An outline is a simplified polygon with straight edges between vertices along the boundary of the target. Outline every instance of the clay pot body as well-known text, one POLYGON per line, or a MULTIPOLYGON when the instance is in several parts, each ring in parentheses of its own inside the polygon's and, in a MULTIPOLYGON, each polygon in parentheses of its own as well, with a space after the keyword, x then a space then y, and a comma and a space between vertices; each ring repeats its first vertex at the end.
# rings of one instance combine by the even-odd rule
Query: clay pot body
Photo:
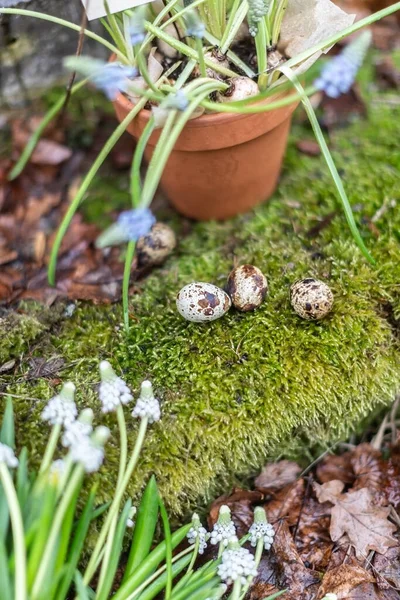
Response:
MULTIPOLYGON (((187 123, 176 143, 163 174, 160 185, 175 208, 183 215, 198 220, 225 219, 247 211, 256 205, 268 199, 276 188, 287 143, 292 114, 298 103, 294 103, 270 112, 251 114, 233 114, 225 113, 204 115, 187 123)), ((152 112, 143 109, 127 129, 138 140, 152 112)), ((114 103, 117 116, 121 122, 133 107, 132 103, 121 93, 114 103)), ((159 129, 151 137, 145 152, 145 159, 149 162, 160 133, 159 129)))

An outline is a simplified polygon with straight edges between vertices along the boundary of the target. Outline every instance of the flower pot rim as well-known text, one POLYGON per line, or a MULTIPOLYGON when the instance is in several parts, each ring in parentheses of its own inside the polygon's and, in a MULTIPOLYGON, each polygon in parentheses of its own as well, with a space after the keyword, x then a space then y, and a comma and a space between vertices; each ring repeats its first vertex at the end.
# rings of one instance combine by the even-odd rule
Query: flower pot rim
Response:
MULTIPOLYGON (((190 128, 213 126, 223 124, 227 122, 234 122, 245 118, 254 117, 264 114, 263 112, 252 113, 223 112, 219 113, 202 114, 198 117, 191 119, 186 123, 185 127, 190 128)), ((133 102, 123 94, 119 93, 113 102, 120 104, 123 108, 129 112, 134 108, 133 102)), ((256 103, 258 104, 267 103, 271 101, 276 101, 277 97, 289 94, 294 91, 279 92, 279 89, 274 95, 264 101, 256 103)), ((152 114, 152 111, 147 109, 142 109, 137 115, 147 121, 149 120, 152 114)), ((265 111, 272 113, 272 114, 280 109, 278 108, 271 111, 265 111)), ((298 104, 298 100, 297 98, 292 102, 298 104)))

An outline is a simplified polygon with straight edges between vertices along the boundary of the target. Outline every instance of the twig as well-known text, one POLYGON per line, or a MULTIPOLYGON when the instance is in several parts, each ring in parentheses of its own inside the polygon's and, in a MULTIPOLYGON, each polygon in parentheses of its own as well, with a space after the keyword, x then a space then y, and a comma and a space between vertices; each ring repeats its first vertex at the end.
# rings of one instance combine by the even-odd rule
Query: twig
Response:
MULTIPOLYGON (((87 24, 87 11, 89 6, 90 0, 88 0, 86 6, 86 10, 84 7, 83 9, 81 21, 81 27, 79 35, 77 47, 75 55, 77 58, 81 55, 84 43, 85 36, 84 32, 87 24)), ((68 104, 70 99, 72 87, 73 87, 76 77, 76 71, 73 71, 71 75, 66 89, 66 93, 64 103, 57 120, 57 124, 63 121, 68 104)))

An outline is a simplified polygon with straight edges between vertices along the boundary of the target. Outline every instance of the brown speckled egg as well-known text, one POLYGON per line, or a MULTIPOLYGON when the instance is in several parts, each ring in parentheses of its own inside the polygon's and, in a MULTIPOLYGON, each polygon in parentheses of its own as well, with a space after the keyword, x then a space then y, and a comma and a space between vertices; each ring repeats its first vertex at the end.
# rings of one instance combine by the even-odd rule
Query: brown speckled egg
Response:
POLYGON ((158 265, 162 264, 172 252, 176 245, 176 237, 174 231, 167 225, 163 223, 155 223, 148 234, 139 238, 136 245, 136 250, 139 267, 158 265))
POLYGON ((194 282, 183 287, 178 294, 176 301, 178 311, 182 317, 189 321, 199 323, 213 321, 221 317, 228 311, 231 306, 231 299, 222 289, 212 284, 201 282, 194 282))
POLYGON ((235 308, 245 312, 254 310, 260 306, 265 299, 268 291, 268 283, 266 278, 259 268, 249 264, 245 264, 232 270, 228 278, 226 290, 230 297, 235 308))
POLYGON ((296 281, 290 288, 290 300, 293 307, 297 314, 301 317, 308 320, 316 320, 321 319, 327 315, 331 310, 333 305, 334 300, 332 292, 328 286, 322 281, 312 278, 305 279, 296 281))

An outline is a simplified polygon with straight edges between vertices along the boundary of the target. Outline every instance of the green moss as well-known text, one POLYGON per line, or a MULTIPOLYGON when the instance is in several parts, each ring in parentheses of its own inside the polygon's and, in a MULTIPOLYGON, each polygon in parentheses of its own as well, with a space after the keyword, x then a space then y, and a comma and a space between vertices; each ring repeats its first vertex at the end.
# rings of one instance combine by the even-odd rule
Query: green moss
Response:
MULTIPOLYGON (((191 504, 261 464, 266 459, 294 452, 307 441, 328 444, 346 436, 366 415, 392 400, 400 385, 399 333, 400 325, 400 215, 392 201, 399 201, 400 178, 399 169, 400 107, 390 107, 371 87, 369 118, 335 133, 330 142, 363 234, 378 264, 375 269, 365 262, 351 239, 322 158, 311 158, 298 154, 294 141, 311 135, 309 129, 299 124, 294 127, 279 189, 271 201, 251 213, 224 223, 195 224, 189 235, 181 238, 178 250, 166 265, 137 285, 132 301, 132 328, 127 338, 121 326, 121 307, 95 307, 82 305, 43 346, 35 349, 37 355, 61 354, 66 360, 66 375, 78 383, 80 404, 99 408, 95 393, 98 359, 108 358, 137 392, 143 378, 151 378, 162 402, 163 420, 151 428, 131 494, 136 493, 150 472, 155 472, 168 506, 178 515, 191 504), (268 276, 271 288, 267 302, 254 314, 241 314, 233 311, 219 321, 203 326, 187 323, 175 311, 175 294, 182 285, 197 279, 222 285, 234 262, 257 264, 268 276), (322 323, 304 322, 293 313, 288 300, 288 287, 295 278, 312 275, 328 280, 335 294, 335 311, 322 323), (371 219, 384 204, 387 208, 370 229, 371 219)), ((25 382, 23 378, 27 368, 22 360, 17 381, 2 377, 15 397, 19 439, 39 453, 48 433, 39 425, 40 413, 47 398, 54 392, 54 381, 25 382)), ((115 425, 110 417, 114 436, 108 448, 106 466, 108 476, 101 489, 104 498, 109 496, 115 483, 118 454, 115 425)), ((131 423, 129 436, 133 439, 136 425, 131 423)))
POLYGON ((40 335, 45 330, 45 326, 34 316, 9 312, 0 318, 0 337, 1 341, 0 348, 0 365, 1 365, 13 358, 18 357, 29 350, 30 346, 40 335))

